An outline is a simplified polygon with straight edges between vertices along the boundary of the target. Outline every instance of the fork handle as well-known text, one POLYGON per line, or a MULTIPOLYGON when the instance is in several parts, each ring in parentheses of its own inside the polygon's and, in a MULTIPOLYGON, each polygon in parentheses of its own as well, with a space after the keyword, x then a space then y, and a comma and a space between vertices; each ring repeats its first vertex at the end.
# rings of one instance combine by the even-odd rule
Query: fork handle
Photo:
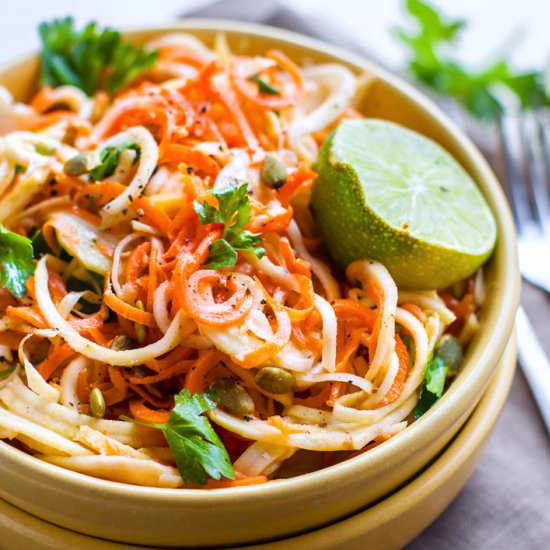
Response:
POLYGON ((523 308, 520 306, 517 312, 516 319, 516 328, 518 336, 518 351, 519 361, 532 393, 537 404, 547 429, 550 434, 550 363, 542 348, 531 324, 523 308))

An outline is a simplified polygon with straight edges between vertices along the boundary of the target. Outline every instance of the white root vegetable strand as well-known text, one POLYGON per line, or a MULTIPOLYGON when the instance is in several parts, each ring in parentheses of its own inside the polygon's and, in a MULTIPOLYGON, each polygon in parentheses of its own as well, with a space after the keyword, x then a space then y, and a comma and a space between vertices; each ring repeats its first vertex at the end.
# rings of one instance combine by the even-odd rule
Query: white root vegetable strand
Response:
POLYGON ((326 461, 318 453, 342 451, 341 459, 407 429, 433 354, 441 353, 442 336, 459 332, 456 345, 463 348, 479 329, 478 309, 486 299, 481 270, 467 286, 466 315, 440 291, 399 290, 386 266, 366 258, 344 266, 332 263, 318 234, 319 210, 310 206, 322 177, 315 162, 324 141, 343 119, 355 118, 374 75, 359 76, 336 62, 299 68, 279 50, 249 55, 232 51, 224 33, 217 33, 212 50, 194 36, 176 31, 147 43, 158 58, 117 92, 87 94, 73 85, 42 89, 28 106, 17 103, 0 85, 0 224, 33 242, 2 232, 2 244, 25 268, 0 261, 3 278, 25 276, 27 292, 16 297, 5 282, 0 294, 0 436, 52 465, 117 482, 174 489, 211 477, 207 488, 256 483, 271 478, 319 468, 326 461), (211 436, 209 420, 221 441, 211 436))
POLYGON ((141 364, 162 355, 175 348, 180 343, 180 314, 175 315, 165 335, 155 343, 136 349, 121 351, 116 351, 99 345, 81 336, 58 312, 52 300, 48 287, 48 274, 46 264, 46 256, 44 256, 37 265, 35 276, 35 282, 37 293, 37 301, 44 316, 57 333, 61 335, 74 350, 89 358, 109 364, 129 367, 141 364))

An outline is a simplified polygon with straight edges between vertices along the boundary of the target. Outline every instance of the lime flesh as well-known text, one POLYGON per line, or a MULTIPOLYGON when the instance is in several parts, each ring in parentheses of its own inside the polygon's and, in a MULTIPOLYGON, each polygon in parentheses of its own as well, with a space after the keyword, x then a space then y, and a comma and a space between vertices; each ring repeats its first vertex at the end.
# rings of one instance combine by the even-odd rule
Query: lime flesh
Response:
POLYGON ((487 203, 473 180, 443 148, 428 138, 390 122, 372 119, 343 121, 322 146, 315 168, 318 174, 312 193, 312 209, 319 229, 333 259, 344 266, 357 259, 375 259, 387 267, 398 285, 403 288, 432 289, 444 288, 470 275, 478 269, 490 255, 496 241, 496 223, 487 203))

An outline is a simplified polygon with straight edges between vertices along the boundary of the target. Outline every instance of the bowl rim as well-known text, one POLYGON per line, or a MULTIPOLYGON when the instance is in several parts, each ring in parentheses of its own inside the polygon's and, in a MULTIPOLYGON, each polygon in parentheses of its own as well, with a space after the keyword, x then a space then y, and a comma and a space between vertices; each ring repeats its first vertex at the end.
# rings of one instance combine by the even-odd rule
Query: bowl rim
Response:
MULTIPOLYGON (((488 439, 495 426, 513 381, 516 364, 516 336, 512 335, 490 385, 468 420, 444 450, 421 472, 386 498, 358 511, 347 517, 314 530, 271 541, 247 544, 239 547, 243 550, 278 550, 314 548, 334 548, 363 541, 369 526, 378 531, 386 529, 388 524, 419 506, 419 502, 428 502, 452 481, 459 469, 473 470, 488 439)), ((0 533, 4 522, 15 521, 18 525, 18 530, 26 540, 36 539, 36 534, 45 532, 52 542, 69 544, 86 549, 107 550, 139 550, 137 546, 98 538, 91 535, 72 531, 21 510, 6 501, 0 500, 0 533)), ((430 523, 444 510, 439 503, 436 508, 429 509, 426 513, 430 523)), ((423 518, 415 529, 414 537, 429 524, 423 518)), ((445 499, 450 502, 463 485, 461 482, 451 496, 445 499)), ((471 471, 466 473, 466 477, 470 477, 471 471)), ((161 550, 155 546, 150 550, 161 550)), ((149 547, 138 546, 144 550, 149 547)))
MULTIPOLYGON (((456 145, 475 167, 479 175, 475 180, 483 180, 482 191, 491 204, 498 228, 497 247, 501 256, 502 272, 496 292, 507 297, 496 305, 500 322, 495 325, 476 362, 476 368, 468 367, 468 376, 459 375, 435 406, 397 435, 369 452, 326 468, 286 479, 272 480, 268 484, 218 489, 176 489, 145 487, 106 480, 72 471, 43 461, 0 440, 0 459, 18 462, 35 473, 74 490, 83 489, 102 495, 109 493, 129 500, 154 499, 158 502, 172 501, 206 506, 230 504, 238 496, 240 501, 249 500, 258 503, 276 498, 290 497, 295 491, 316 494, 316 487, 329 479, 353 477, 357 471, 369 467, 369 463, 384 463, 387 457, 397 454, 422 434, 430 431, 430 426, 444 419, 461 401, 468 388, 475 387, 482 391, 490 380, 487 375, 500 358, 510 337, 519 300, 519 276, 514 226, 505 195, 487 162, 472 141, 427 97, 408 82, 367 59, 337 46, 301 34, 271 26, 218 19, 189 18, 179 21, 158 25, 121 28, 122 36, 130 39, 144 33, 161 34, 180 31, 199 32, 228 32, 272 39, 306 50, 323 52, 345 64, 372 71, 376 77, 408 97, 451 136, 456 145)), ((35 50, 1 66, 0 72, 12 70, 23 63, 38 58, 35 50)))
MULTIPOLYGON (((419 502, 426 503, 453 478, 457 471, 465 467, 471 470, 466 475, 466 479, 448 500, 449 504, 468 480, 475 466, 469 462, 476 453, 479 455, 473 459, 477 463, 504 406, 512 384, 516 367, 516 355, 517 337, 512 334, 494 377, 471 416, 457 434, 445 448, 425 469, 403 486, 382 500, 357 512, 346 518, 315 530, 255 547, 255 550, 282 550, 289 541, 298 547, 302 543, 304 548, 316 548, 323 544, 328 548, 350 544, 361 538, 367 525, 375 525, 377 530, 386 529, 386 524, 399 515, 417 507, 419 502)), ((444 512, 444 508, 438 511, 430 522, 444 512)), ((417 529, 416 534, 409 541, 420 534, 421 529, 417 529)), ((430 524, 426 524, 422 529, 427 528, 430 524)))

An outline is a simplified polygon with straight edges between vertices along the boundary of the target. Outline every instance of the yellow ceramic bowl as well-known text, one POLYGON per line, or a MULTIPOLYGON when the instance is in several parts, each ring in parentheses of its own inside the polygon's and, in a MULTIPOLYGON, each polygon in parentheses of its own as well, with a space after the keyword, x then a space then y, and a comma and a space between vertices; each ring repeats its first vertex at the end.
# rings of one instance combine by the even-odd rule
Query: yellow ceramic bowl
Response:
MULTIPOLYGON (((349 550, 371 548, 378 550, 389 550, 401 548, 428 526, 447 506, 463 486, 474 469, 501 411, 513 379, 516 362, 515 338, 512 338, 489 386, 472 415, 445 451, 418 476, 384 500, 343 520, 308 533, 272 542, 239 548, 250 550, 331 550, 342 548, 349 550)), ((31 516, 0 500, 0 539, 8 542, 3 550, 18 550, 31 547, 35 550, 136 550, 141 547, 110 542, 65 530, 31 516)))
MULTIPOLYGON (((449 150, 479 184, 497 219, 499 235, 496 250, 486 268, 487 302, 483 311, 482 328, 469 348, 463 370, 437 405, 403 432, 370 452, 333 467, 291 479, 274 481, 267 485, 226 490, 165 490, 132 486, 100 480, 64 470, 40 461, 4 443, 0 443, 0 497, 35 515, 67 528, 112 540, 160 546, 212 546, 256 542, 308 530, 349 515, 401 485, 435 457, 458 431, 481 397, 509 340, 518 300, 519 284, 513 223, 503 194, 493 174, 477 149, 432 103, 410 85, 359 57, 315 40, 269 27, 237 23, 188 20, 175 25, 128 32, 128 39, 142 42, 164 33, 185 29, 211 45, 217 32, 225 32, 231 49, 238 53, 260 53, 276 46, 300 63, 339 62, 358 73, 367 70, 373 74, 374 81, 362 107, 365 115, 392 120, 429 136, 449 150)), ((0 83, 5 85, 20 99, 27 99, 36 85, 38 62, 34 54, 0 70, 0 83)))

